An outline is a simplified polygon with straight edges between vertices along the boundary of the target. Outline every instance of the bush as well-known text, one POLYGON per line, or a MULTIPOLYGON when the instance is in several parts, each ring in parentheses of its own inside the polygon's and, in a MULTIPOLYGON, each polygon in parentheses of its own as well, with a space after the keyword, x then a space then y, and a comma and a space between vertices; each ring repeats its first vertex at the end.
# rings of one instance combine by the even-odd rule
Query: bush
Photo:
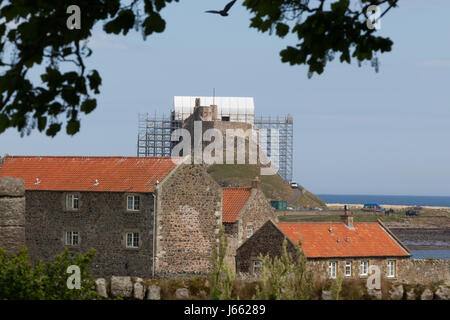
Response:
POLYGON ((94 299, 99 297, 93 289, 94 282, 89 270, 89 266, 95 253, 94 249, 85 254, 80 254, 74 257, 72 257, 67 248, 63 253, 56 255, 54 261, 48 262, 39 262, 33 265, 28 255, 28 250, 25 248, 16 255, 9 255, 0 247, 0 300, 6 299, 11 300, 60 300, 83 299, 94 299), (67 273, 67 268, 72 265, 77 265, 80 269, 80 289, 69 289, 67 285, 67 281, 71 274, 67 273))
POLYGON ((234 272, 232 272, 230 267, 226 264, 224 260, 226 255, 227 245, 227 239, 225 235, 223 226, 221 226, 219 230, 218 244, 213 246, 212 253, 212 267, 211 271, 208 276, 209 283, 210 287, 210 296, 212 300, 231 300, 233 287, 236 276, 234 272))
POLYGON ((285 238, 283 245, 281 257, 276 257, 272 258, 268 256, 260 256, 261 266, 261 274, 260 281, 256 289, 255 299, 263 300, 303 300, 310 299, 314 289, 313 274, 306 270, 306 257, 301 249, 301 241, 296 248, 297 252, 295 261, 287 251, 287 242, 285 238))

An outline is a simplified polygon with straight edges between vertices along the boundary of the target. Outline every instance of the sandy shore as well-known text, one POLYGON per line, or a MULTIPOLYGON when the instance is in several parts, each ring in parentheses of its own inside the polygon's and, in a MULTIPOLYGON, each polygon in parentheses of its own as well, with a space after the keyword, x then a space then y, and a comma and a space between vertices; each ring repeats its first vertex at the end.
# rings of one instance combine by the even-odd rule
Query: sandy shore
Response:
MULTIPOLYGON (((331 209, 343 208, 345 206, 343 205, 347 205, 352 209, 359 209, 363 208, 364 204, 355 204, 335 203, 327 203, 327 207, 331 209)), ((414 207, 411 205, 395 205, 385 204, 381 204, 379 205, 387 209, 392 209, 399 210, 414 207)), ((426 209, 449 210, 450 212, 450 207, 432 206, 421 206, 421 207, 426 209)))

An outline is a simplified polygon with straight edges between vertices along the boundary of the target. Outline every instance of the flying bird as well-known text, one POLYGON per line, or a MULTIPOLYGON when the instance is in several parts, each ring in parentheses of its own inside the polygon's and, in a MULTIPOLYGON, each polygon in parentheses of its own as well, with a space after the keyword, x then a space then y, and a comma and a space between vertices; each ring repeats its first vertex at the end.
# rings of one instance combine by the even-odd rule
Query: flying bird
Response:
POLYGON ((205 11, 206 13, 210 13, 219 14, 222 16, 228 16, 228 12, 234 4, 236 1, 237 0, 233 0, 226 5, 224 9, 220 11, 214 10, 205 11))

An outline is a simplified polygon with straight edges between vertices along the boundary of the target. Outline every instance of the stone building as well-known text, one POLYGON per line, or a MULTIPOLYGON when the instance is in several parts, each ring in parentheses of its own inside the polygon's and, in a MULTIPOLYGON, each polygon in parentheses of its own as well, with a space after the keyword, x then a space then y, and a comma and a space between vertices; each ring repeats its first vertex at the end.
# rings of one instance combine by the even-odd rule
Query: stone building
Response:
POLYGON ((273 209, 268 202, 261 189, 261 183, 257 177, 252 183, 252 187, 229 187, 223 188, 223 208, 222 221, 228 241, 227 255, 226 260, 231 267, 235 270, 235 257, 237 248, 249 238, 262 226, 269 220, 276 221, 273 209))
POLYGON ((237 250, 236 259, 237 271, 241 273, 256 273, 259 269, 260 263, 258 259, 259 254, 272 256, 281 256, 283 240, 287 238, 287 250, 292 256, 296 257, 296 245, 301 238, 301 247, 307 259, 307 267, 317 277, 321 279, 335 279, 340 271, 345 279, 363 279, 368 277, 373 266, 377 266, 382 277, 392 281, 400 278, 404 269, 410 265, 410 252, 381 222, 369 223, 353 223, 351 216, 344 216, 345 222, 298 222, 294 223, 288 222, 275 223, 269 221, 241 246, 237 250))
POLYGON ((0 161, 0 177, 18 177, 25 181, 25 241, 32 260, 48 260, 66 248, 73 253, 84 252, 94 247, 97 251, 92 267, 94 276, 138 276, 143 277, 190 274, 202 274, 209 271, 211 248, 216 242, 218 231, 222 221, 222 189, 206 172, 201 166, 173 162, 170 158, 158 157, 33 157, 7 156, 0 161))
MULTIPOLYGON (((23 180, 9 177, 0 178, 0 248, 3 248, 9 254, 17 254, 25 245, 25 192, 23 180)), ((0 166, 1 164, 1 157, 0 159, 0 166)))

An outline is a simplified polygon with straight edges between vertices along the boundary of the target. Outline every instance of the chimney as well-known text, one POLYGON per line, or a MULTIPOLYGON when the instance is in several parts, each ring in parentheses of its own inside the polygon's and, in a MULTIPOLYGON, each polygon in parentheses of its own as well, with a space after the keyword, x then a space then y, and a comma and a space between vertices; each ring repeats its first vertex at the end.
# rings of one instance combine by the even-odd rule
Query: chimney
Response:
POLYGON ((342 220, 344 223, 348 228, 353 230, 354 229, 353 220, 353 216, 350 215, 348 206, 346 204, 344 207, 345 214, 341 216, 342 220))
POLYGON ((196 98, 195 101, 195 107, 200 107, 200 98, 196 98))
POLYGON ((261 181, 260 181, 258 176, 257 175, 253 181, 252 179, 252 185, 251 185, 253 189, 261 190, 261 181))

